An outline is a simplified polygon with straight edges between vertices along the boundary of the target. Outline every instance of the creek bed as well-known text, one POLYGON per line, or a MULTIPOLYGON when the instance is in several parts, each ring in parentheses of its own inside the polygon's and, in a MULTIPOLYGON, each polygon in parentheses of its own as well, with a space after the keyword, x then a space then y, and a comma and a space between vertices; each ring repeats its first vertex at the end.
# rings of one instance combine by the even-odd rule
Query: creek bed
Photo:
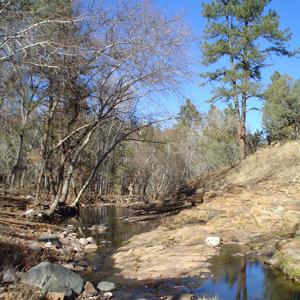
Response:
POLYGON ((96 269, 83 275, 96 286, 101 281, 113 281, 118 287, 113 293, 115 299, 136 299, 140 298, 155 299, 178 292, 192 293, 198 297, 209 296, 218 296, 220 300, 245 299, 252 300, 256 299, 273 300, 300 300, 300 285, 285 278, 282 274, 265 265, 262 257, 245 256, 246 248, 238 245, 227 245, 222 248, 219 256, 215 257, 210 261, 213 265, 211 269, 212 273, 206 276, 176 279, 139 281, 125 279, 119 275, 113 261, 112 256, 122 244, 135 235, 154 229, 159 224, 149 222, 129 224, 119 218, 130 214, 130 209, 111 206, 96 205, 88 209, 82 209, 79 216, 68 220, 66 224, 72 224, 79 228, 82 236, 93 236, 100 246, 97 252, 85 255, 85 260, 96 269), (100 233, 89 230, 92 225, 97 225, 105 223, 110 227, 108 231, 100 233))

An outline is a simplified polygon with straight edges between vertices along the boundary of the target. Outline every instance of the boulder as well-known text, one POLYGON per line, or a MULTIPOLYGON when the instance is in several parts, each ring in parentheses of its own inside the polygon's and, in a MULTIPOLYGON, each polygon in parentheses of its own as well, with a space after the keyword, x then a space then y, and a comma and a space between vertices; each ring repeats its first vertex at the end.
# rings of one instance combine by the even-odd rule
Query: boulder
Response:
POLYGON ((33 286, 40 287, 43 293, 52 292, 64 293, 67 297, 71 297, 73 293, 80 294, 83 288, 83 279, 78 275, 74 272, 63 267, 59 265, 48 262, 43 262, 38 265, 32 268, 25 273, 21 278, 22 282, 33 286))

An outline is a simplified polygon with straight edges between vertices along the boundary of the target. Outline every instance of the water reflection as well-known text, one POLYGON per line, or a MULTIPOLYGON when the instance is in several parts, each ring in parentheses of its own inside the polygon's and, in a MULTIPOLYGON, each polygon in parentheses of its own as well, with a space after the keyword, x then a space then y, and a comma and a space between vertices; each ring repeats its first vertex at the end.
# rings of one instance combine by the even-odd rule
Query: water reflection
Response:
POLYGON ((165 295, 170 295, 178 286, 182 286, 186 289, 185 292, 194 294, 201 299, 204 295, 205 297, 218 295, 219 299, 226 300, 300 300, 300 285, 284 278, 280 273, 273 270, 263 264, 262 258, 256 257, 250 257, 243 255, 250 249, 246 246, 233 245, 231 246, 224 246, 221 250, 220 255, 212 259, 212 276, 207 279, 199 277, 175 279, 174 277, 167 280, 152 280, 146 283, 133 280, 126 280, 118 275, 119 270, 115 269, 114 262, 111 257, 114 252, 125 242, 134 235, 149 231, 157 226, 153 223, 133 224, 124 223, 120 218, 129 214, 131 210, 124 208, 120 208, 109 206, 102 206, 98 205, 81 211, 79 216, 67 222, 81 228, 81 234, 85 236, 93 236, 101 246, 97 252, 91 254, 87 254, 85 258, 89 264, 94 266, 96 270, 85 275, 87 280, 91 281, 95 285, 102 280, 107 280, 116 283, 119 288, 114 293, 117 299, 136 299, 140 298, 153 299, 159 299, 165 295), (107 232, 101 233, 94 232, 87 229, 93 225, 98 225, 106 222, 110 228, 107 232))
POLYGON ((199 295, 206 295, 213 296, 217 294, 221 300, 253 300, 257 299, 272 300, 300 300, 300 285, 293 282, 287 279, 280 273, 263 264, 263 259, 259 257, 248 257, 244 255, 248 250, 245 246, 232 245, 223 247, 219 256, 215 257, 211 261, 215 266, 212 268, 213 276, 204 282, 202 286, 193 290, 199 295))
POLYGON ((87 209, 81 209, 78 217, 68 220, 67 223, 70 224, 70 223, 78 227, 80 232, 83 237, 92 236, 94 237, 98 244, 106 247, 112 249, 116 249, 122 245, 125 241, 129 240, 132 236, 146 232, 151 230, 156 227, 156 224, 150 223, 137 223, 133 224, 122 221, 121 217, 128 216, 131 211, 129 208, 118 207, 114 206, 99 205, 95 205, 87 209), (99 225, 105 223, 109 226, 109 230, 105 232, 92 231, 87 229, 93 225, 99 225))

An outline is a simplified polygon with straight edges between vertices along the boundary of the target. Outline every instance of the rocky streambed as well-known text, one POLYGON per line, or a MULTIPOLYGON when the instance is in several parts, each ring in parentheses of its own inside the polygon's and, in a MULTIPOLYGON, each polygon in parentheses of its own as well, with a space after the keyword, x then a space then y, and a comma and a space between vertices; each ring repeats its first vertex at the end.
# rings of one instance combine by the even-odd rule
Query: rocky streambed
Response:
POLYGON ((299 281, 300 275, 300 232, 298 227, 300 218, 300 203, 291 198, 282 195, 262 196, 255 192, 245 190, 234 193, 216 191, 211 191, 202 197, 203 203, 181 211, 177 216, 169 219, 157 229, 131 238, 128 244, 120 248, 117 253, 113 256, 121 274, 127 278, 145 279, 172 278, 210 274, 208 259, 218 254, 220 247, 206 242, 208 237, 217 237, 221 239, 223 245, 232 244, 248 245, 249 251, 243 255, 257 254, 265 256, 267 262, 275 268, 279 268, 295 281, 299 281))
MULTIPOLYGON (((299 220, 299 206, 297 201, 283 195, 277 196, 265 196, 253 191, 224 192, 211 190, 201 196, 195 195, 202 202, 197 205, 192 200, 189 207, 174 216, 161 217, 159 226, 143 233, 135 231, 130 236, 123 223, 115 230, 94 234, 90 231, 86 231, 88 226, 106 221, 103 217, 106 213, 97 206, 93 207, 94 214, 87 210, 88 220, 82 220, 79 229, 70 223, 66 228, 33 222, 24 215, 13 218, 13 214, 17 215, 17 210, 11 209, 7 212, 1 214, 2 218, 0 223, 2 239, 24 246, 37 256, 61 266, 65 271, 77 273, 80 277, 81 293, 75 292, 73 285, 54 288, 55 282, 49 283, 49 279, 35 285, 43 292, 51 292, 51 299, 74 297, 88 299, 102 298, 127 299, 161 299, 169 297, 193 297, 193 294, 202 297, 205 285, 208 291, 215 288, 213 282, 219 272, 213 268, 221 262, 212 260, 220 254, 228 245, 242 247, 235 251, 234 255, 241 258, 235 266, 235 279, 238 283, 237 289, 242 287, 242 283, 246 281, 246 264, 249 271, 254 255, 262 256, 267 263, 281 270, 297 281, 299 280, 299 267, 300 249, 298 224, 299 220), (98 285, 101 281, 116 285, 113 290, 101 290, 98 285), (131 238, 121 246, 120 241, 115 244, 115 249, 110 248, 109 243, 114 242, 115 236, 123 236, 122 242, 131 238), (111 275, 103 272, 104 263, 103 259, 105 251, 105 261, 110 260, 111 275), (44 256, 45 252, 54 252, 50 260, 44 256), (212 281, 210 289, 204 283, 212 281), (97 274, 102 274, 98 280, 97 274)), ((14 282, 17 278, 10 275, 10 270, 4 269, 1 274, 3 287, 0 291, 1 295, 11 294, 6 286, 19 284, 14 282)), ((119 220, 121 216, 115 213, 112 219, 119 220)), ((229 269, 232 264, 231 258, 229 264, 221 268, 229 269)), ((39 274, 38 279, 53 277, 39 274)), ((29 262, 24 270, 29 272, 31 267, 29 262)), ((108 222, 110 227, 116 229, 116 224, 108 222)), ((138 228, 139 224, 134 224, 133 228, 138 228)), ((49 272, 49 264, 44 274, 49 272)))

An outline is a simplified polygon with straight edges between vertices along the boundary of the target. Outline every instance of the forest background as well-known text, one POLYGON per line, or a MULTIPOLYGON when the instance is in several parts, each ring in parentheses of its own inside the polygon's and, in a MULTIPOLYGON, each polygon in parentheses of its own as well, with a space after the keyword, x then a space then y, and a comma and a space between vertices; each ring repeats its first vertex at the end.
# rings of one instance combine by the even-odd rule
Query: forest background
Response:
MULTIPOLYGON (((49 199, 49 214, 53 213, 57 206, 67 204, 75 207, 82 198, 97 199, 111 194, 124 195, 144 201, 166 195, 186 184, 191 178, 223 166, 237 163, 240 159, 240 135, 236 122, 237 111, 235 105, 230 102, 231 96, 227 98, 226 106, 219 109, 214 101, 206 112, 199 112, 185 91, 192 81, 200 81, 199 75, 193 73, 193 68, 204 52, 204 39, 194 34, 183 12, 168 13, 151 1, 97 1, 89 3, 85 1, 25 1, 2 0, 0 4, 0 78, 0 159, 1 181, 5 190, 28 190, 38 199, 49 199), (179 111, 175 117, 167 113, 165 99, 184 98, 179 111), (198 56, 194 57, 195 43, 199 49, 198 56)), ((274 72, 268 85, 257 96, 264 101, 263 109, 262 131, 251 132, 246 127, 244 134, 246 156, 273 141, 298 138, 300 117, 299 82, 288 75, 274 72)), ((293 56, 297 52, 288 52, 284 44, 272 48, 280 55, 293 56)), ((262 9, 256 6, 258 16, 268 15, 264 8, 271 1, 251 1, 257 3, 263 3, 262 9)), ((282 31, 286 42, 290 39, 289 32, 282 31)), ((257 73, 247 73, 249 78, 255 77, 257 73)), ((274 23, 280 17, 274 15, 274 23)), ((228 1, 214 1, 220 4, 228 1)), ((261 63, 260 68, 268 66, 261 63)))

